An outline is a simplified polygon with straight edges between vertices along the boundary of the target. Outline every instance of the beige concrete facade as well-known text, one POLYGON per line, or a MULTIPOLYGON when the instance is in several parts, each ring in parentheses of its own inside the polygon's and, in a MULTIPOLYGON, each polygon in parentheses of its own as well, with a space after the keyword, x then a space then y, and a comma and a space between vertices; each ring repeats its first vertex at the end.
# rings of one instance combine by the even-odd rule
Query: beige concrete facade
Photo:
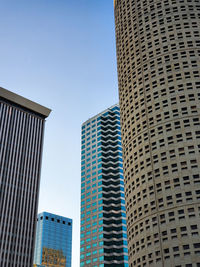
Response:
POLYGON ((124 166, 125 188, 129 257, 129 267, 154 266, 167 266, 183 267, 200 266, 200 0, 115 0, 116 43, 117 47, 118 73, 124 166))

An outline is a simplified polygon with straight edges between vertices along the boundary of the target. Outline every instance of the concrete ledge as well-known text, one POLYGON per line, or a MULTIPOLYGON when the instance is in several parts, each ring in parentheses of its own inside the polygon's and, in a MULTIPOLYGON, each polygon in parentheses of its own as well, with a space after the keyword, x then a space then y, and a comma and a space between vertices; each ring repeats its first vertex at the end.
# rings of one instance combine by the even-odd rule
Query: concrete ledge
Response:
POLYGON ((1 97, 8 100, 9 101, 26 108, 32 111, 40 114, 46 118, 47 117, 48 117, 51 111, 51 110, 43 106, 32 101, 14 93, 5 89, 1 87, 0 88, 0 97, 1 97))

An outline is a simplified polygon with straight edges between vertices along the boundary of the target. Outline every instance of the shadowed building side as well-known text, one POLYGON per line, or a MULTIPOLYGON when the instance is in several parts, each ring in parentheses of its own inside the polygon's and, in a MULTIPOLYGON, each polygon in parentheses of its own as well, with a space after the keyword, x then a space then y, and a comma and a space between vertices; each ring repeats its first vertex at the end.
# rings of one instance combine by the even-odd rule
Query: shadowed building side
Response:
POLYGON ((18 267, 33 267, 34 242, 38 203, 42 154, 43 141, 45 118, 49 115, 50 110, 42 106, 0 87, 0 208, 1 212, 0 219, 0 265, 3 267, 13 266, 18 267))

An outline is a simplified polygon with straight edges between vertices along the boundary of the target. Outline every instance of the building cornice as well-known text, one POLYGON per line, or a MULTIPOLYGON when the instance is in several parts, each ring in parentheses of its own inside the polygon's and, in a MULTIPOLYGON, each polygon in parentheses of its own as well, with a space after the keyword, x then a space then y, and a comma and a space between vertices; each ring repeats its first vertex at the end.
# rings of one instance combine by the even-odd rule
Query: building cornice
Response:
POLYGON ((51 111, 51 110, 41 105, 23 97, 8 90, 1 87, 0 88, 0 98, 2 98, 14 103, 20 106, 37 113, 40 114, 46 118, 47 117, 48 117, 51 111))

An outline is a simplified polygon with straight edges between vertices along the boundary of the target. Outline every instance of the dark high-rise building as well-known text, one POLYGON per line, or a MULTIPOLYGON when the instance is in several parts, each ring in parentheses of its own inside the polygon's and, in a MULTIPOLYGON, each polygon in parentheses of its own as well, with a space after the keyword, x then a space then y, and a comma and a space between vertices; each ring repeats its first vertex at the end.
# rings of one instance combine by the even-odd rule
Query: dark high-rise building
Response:
POLYGON ((118 74, 122 136, 127 224, 129 256, 129 262, 131 267, 151 266, 156 267, 160 266, 187 267, 200 266, 200 0, 115 0, 116 43, 117 47, 118 74))
POLYGON ((0 266, 5 267, 33 267, 34 242, 37 214, 42 154, 44 127, 46 117, 48 117, 50 110, 42 106, 22 97, 0 87, 0 212, 0 266))
POLYGON ((114 105, 88 120, 82 126, 81 168, 81 236, 80 259, 80 266, 91 266, 95 267, 116 266, 127 267, 128 263, 127 235, 124 190, 123 163, 122 158, 121 135, 119 105, 114 105))
POLYGON ((67 218, 62 216, 60 216, 45 212, 38 214, 37 221, 36 241, 35 246, 34 260, 34 264, 39 266, 50 267, 50 266, 55 267, 71 267, 72 241, 72 219, 67 218))

